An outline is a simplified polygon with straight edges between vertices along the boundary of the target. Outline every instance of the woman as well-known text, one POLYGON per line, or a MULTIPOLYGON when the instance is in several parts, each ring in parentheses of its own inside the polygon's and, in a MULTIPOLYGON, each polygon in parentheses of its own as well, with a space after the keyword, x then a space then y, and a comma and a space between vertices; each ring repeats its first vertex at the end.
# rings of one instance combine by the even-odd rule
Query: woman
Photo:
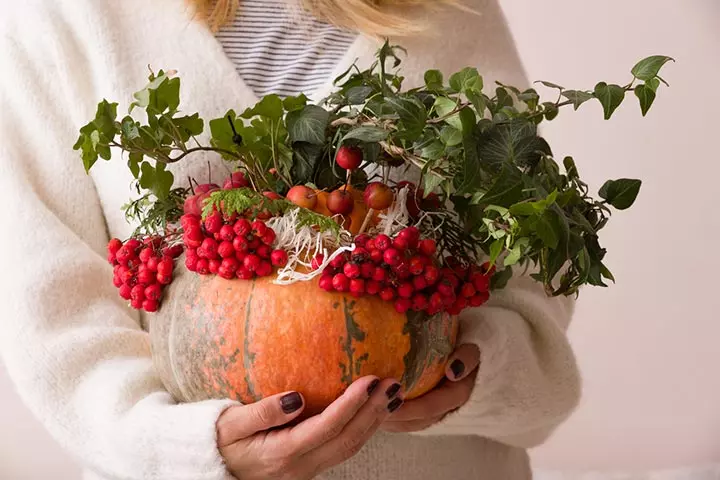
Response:
MULTIPOLYGON (((526 449, 542 442, 576 405, 579 389, 578 373, 565 334, 572 307, 566 299, 549 299, 531 279, 519 278, 482 308, 463 314, 460 341, 442 386, 421 398, 404 403, 393 379, 360 378, 327 411, 292 428, 282 427, 302 412, 302 397, 293 391, 246 406, 227 400, 178 405, 164 389, 152 366, 148 336, 137 313, 126 308, 111 284, 104 251, 109 236, 124 238, 131 234, 119 207, 128 200, 130 179, 122 162, 103 163, 86 176, 72 146, 79 127, 92 115, 98 98, 127 99, 144 81, 143 66, 177 69, 182 75, 184 109, 210 117, 254 104, 258 95, 274 89, 288 95, 309 87, 317 100, 330 90, 332 79, 357 59, 360 65, 368 65, 380 43, 371 36, 390 34, 411 53, 402 68, 408 85, 418 85, 427 67, 453 73, 465 65, 478 66, 488 82, 497 79, 521 85, 524 77, 497 4, 488 0, 468 0, 463 9, 428 0, 305 0, 299 37, 287 26, 270 29, 278 18, 292 19, 264 0, 248 0, 245 17, 236 17, 225 1, 196 1, 194 11, 180 0, 38 0, 17 3, 3 14, 0 45, 0 177, 3 268, 0 291, 6 304, 0 331, 2 357, 22 397, 57 440, 87 468, 86 479, 340 479, 530 479, 526 449), (232 23, 216 36, 208 25, 221 21, 232 23), (307 19, 312 15, 345 28, 341 31, 307 19), (333 39, 317 48, 320 36, 333 39)), ((202 177, 206 162, 178 167, 176 178, 202 177)))

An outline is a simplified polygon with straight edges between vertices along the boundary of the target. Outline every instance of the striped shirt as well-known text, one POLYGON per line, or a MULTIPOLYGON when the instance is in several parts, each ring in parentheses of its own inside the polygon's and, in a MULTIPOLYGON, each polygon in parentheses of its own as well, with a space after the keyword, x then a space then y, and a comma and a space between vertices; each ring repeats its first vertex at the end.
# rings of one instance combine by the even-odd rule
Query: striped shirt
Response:
POLYGON ((217 38, 245 83, 259 96, 275 93, 283 97, 304 93, 310 95, 328 81, 332 72, 355 39, 356 34, 322 22, 307 15, 290 9, 286 0, 242 0, 239 10, 234 21, 217 32, 217 38))

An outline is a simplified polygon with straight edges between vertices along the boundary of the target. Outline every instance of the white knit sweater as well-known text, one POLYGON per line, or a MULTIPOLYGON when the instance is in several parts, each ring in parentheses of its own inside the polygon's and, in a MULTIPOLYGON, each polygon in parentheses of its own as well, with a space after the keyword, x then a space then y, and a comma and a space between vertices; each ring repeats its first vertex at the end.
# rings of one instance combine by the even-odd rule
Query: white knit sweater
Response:
MULTIPOLYGON (((28 0, 5 3, 0 21, 0 196, 1 254, 0 293, 5 304, 0 322, 0 352, 20 395, 56 439, 88 469, 87 478, 106 479, 220 480, 228 477, 215 444, 215 420, 232 401, 214 401, 178 405, 164 389, 152 367, 148 336, 140 327, 139 316, 125 305, 112 286, 110 266, 105 262, 105 245, 109 236, 126 237, 130 232, 119 207, 130 198, 130 177, 122 161, 102 162, 86 177, 73 143, 79 127, 91 117, 100 98, 123 102, 146 81, 147 67, 177 69, 181 76, 184 109, 208 117, 220 116, 228 108, 242 109, 257 100, 243 83, 210 31, 190 19, 182 0, 28 0)), ((358 456, 321 478, 331 479, 529 479, 525 448, 541 443, 577 404, 580 380, 565 334, 572 307, 565 299, 548 299, 532 281, 522 279, 495 295, 489 305, 463 315, 462 341, 478 343, 483 356, 476 387, 469 403, 431 429, 416 435, 377 435, 358 456)), ((480 68, 488 83, 495 79, 523 84, 522 70, 496 3, 474 0, 470 4, 483 13, 480 17, 456 11, 433 15, 437 36, 402 39, 411 54, 404 71, 409 85, 420 83, 426 67, 451 72, 469 64, 480 68)), ((357 40, 336 70, 342 70, 357 57, 364 66, 371 60, 378 43, 362 37, 357 40)), ((177 170, 203 179, 206 162, 199 158, 177 170)))

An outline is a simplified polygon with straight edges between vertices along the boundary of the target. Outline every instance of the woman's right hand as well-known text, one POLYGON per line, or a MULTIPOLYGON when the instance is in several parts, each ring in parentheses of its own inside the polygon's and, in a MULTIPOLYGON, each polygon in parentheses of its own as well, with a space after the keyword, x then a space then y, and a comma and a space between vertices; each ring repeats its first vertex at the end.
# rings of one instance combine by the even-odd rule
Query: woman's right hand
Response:
POLYGON ((347 460, 359 452, 387 417, 403 403, 398 382, 390 379, 381 381, 375 377, 364 377, 354 382, 341 396, 320 414, 291 427, 277 429, 299 416, 305 406, 302 396, 296 392, 275 395, 252 404, 232 407, 221 414, 217 422, 218 446, 228 469, 234 476, 242 480, 279 479, 286 480, 309 480, 322 472, 347 460))

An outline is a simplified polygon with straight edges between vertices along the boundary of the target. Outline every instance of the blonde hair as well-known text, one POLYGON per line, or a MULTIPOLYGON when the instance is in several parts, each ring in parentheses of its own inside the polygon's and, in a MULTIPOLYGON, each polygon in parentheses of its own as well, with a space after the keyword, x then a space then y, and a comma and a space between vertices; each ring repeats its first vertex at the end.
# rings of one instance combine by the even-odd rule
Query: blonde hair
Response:
MULTIPOLYGON (((400 36, 418 32, 425 29, 425 23, 415 15, 409 18, 407 14, 409 9, 419 13, 423 13, 444 4, 456 4, 456 0, 289 0, 318 18, 338 26, 376 36, 400 36)), ((233 19, 242 0, 187 0, 199 16, 215 31, 233 19)))

